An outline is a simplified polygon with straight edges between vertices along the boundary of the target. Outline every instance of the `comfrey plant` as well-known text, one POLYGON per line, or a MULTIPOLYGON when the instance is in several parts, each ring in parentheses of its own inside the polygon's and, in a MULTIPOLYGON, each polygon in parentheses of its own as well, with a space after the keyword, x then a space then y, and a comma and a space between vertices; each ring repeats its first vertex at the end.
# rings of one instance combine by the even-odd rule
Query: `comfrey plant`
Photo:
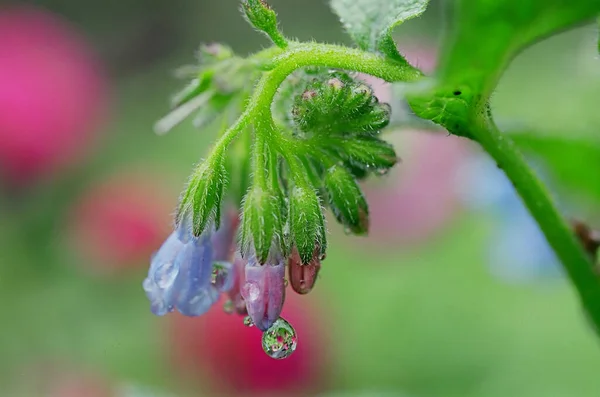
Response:
POLYGON ((391 34, 394 27, 425 12, 427 0, 331 0, 331 5, 356 43, 358 48, 289 40, 279 29, 275 12, 262 0, 244 0, 241 7, 248 21, 275 44, 244 59, 222 45, 201 46, 198 66, 185 69, 192 82, 172 100, 174 110, 156 125, 157 133, 164 133, 195 112, 195 124, 200 128, 215 121, 224 127, 211 151, 195 169, 180 199, 174 231, 154 256, 144 286, 154 314, 164 315, 175 310, 186 316, 201 316, 218 301, 221 294, 229 294, 225 310, 249 315, 244 322, 263 330, 263 349, 273 358, 285 358, 295 351, 297 340, 293 327, 280 317, 288 283, 296 293, 305 294, 312 291, 327 249, 324 207, 328 208, 349 233, 359 235, 369 232, 369 209, 357 181, 385 173, 399 161, 394 149, 382 139, 381 132, 390 121, 391 106, 379 102, 370 87, 356 78, 355 72, 368 74, 394 84, 416 116, 442 126, 448 133, 478 142, 508 176, 564 266, 593 322, 600 326, 600 283, 593 267, 593 253, 586 250, 556 208, 546 190, 510 140, 494 124, 488 100, 503 70, 518 52, 541 38, 594 18, 600 11, 600 0, 457 0, 452 15, 451 31, 446 37, 441 64, 433 78, 428 78, 399 53, 391 34))

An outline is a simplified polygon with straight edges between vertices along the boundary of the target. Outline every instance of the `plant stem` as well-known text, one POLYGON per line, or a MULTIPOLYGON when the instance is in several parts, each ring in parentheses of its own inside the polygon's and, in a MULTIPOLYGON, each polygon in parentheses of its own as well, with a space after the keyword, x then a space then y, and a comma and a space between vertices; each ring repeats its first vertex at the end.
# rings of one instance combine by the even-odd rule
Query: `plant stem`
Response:
MULTIPOLYGON (((600 333, 600 282, 593 269, 591 260, 576 239, 571 230, 554 205, 548 192, 522 157, 511 140, 499 132, 493 121, 480 114, 469 128, 473 136, 496 161, 510 179, 531 213, 560 259, 566 272, 576 288, 583 304, 596 326, 596 330, 600 333)), ((271 105, 279 87, 286 77, 298 68, 309 66, 323 66, 365 73, 392 82, 409 82, 419 80, 423 75, 419 70, 407 64, 391 60, 372 53, 340 46, 315 43, 291 43, 287 49, 266 50, 254 55, 269 71, 265 72, 257 85, 245 111, 231 128, 225 132, 216 145, 215 150, 225 150, 232 140, 251 123, 263 123, 273 126, 271 105), (274 57, 270 63, 265 61, 270 55, 274 57)), ((300 183, 307 183, 302 181, 299 161, 287 145, 279 145, 282 154, 300 183)), ((262 130, 257 133, 266 144, 270 144, 270 138, 262 130)))
MULTIPOLYGON (((364 51, 335 45, 315 43, 289 45, 289 49, 282 52, 276 51, 277 56, 273 59, 271 70, 264 73, 257 85, 245 111, 231 128, 225 132, 216 144, 216 147, 225 149, 233 139, 255 119, 260 119, 259 113, 263 112, 271 118, 270 107, 278 88, 288 75, 301 67, 312 66, 322 66, 342 69, 365 73, 390 82, 401 81, 409 82, 414 81, 424 76, 419 70, 406 63, 401 63, 364 51)), ((257 54, 261 54, 260 59, 264 56, 262 52, 257 54)))
POLYGON ((526 162, 510 138, 499 131, 492 120, 486 120, 482 117, 475 123, 473 134, 475 138, 506 174, 523 200, 530 212, 541 228, 550 244, 561 261, 566 272, 577 290, 582 303, 596 326, 596 332, 600 331, 600 281, 594 271, 591 259, 577 239, 569 226, 559 212, 552 201, 550 194, 526 162))

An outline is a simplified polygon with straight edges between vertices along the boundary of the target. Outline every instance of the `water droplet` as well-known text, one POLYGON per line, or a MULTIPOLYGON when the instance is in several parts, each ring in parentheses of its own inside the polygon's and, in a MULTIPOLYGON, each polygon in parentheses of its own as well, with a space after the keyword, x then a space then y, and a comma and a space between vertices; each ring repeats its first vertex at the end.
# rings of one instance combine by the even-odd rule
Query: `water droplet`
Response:
POLYGON ((327 256, 326 253, 321 253, 320 257, 319 255, 319 260, 322 261, 324 261, 325 260, 327 256))
POLYGON ((295 331, 291 324, 284 319, 280 317, 268 330, 263 333, 262 340, 262 345, 263 349, 268 356, 275 359, 283 359, 289 357, 295 350, 297 346, 297 336, 295 331))
POLYGON ((233 287, 234 279, 232 272, 232 264, 228 262, 214 262, 211 277, 211 282, 219 292, 227 292, 233 287))
POLYGON ((378 169, 374 172, 379 176, 383 176, 387 175, 390 171, 392 169, 388 168, 381 168, 379 169, 378 169))
POLYGON ((173 263, 168 262, 159 266, 154 273, 153 277, 155 282, 160 289, 165 289, 171 286, 175 280, 179 272, 179 266, 173 263))
POLYGON ((287 289, 287 287, 289 284, 289 283, 288 279, 284 279, 284 285, 287 289))
POLYGON ((224 303, 223 307, 223 311, 227 314, 231 314, 234 312, 235 308, 235 306, 232 300, 228 300, 224 303))
POLYGON ((259 299, 260 295, 260 289, 258 285, 254 282, 249 281, 247 282, 246 282, 243 288, 244 288, 243 295, 246 301, 250 302, 254 302, 259 299))
POLYGON ((351 229, 348 227, 344 227, 344 232, 346 235, 350 235, 353 234, 351 229))
POLYGON ((243 321, 243 323, 246 327, 250 327, 254 326, 254 324, 250 316, 246 316, 243 321))

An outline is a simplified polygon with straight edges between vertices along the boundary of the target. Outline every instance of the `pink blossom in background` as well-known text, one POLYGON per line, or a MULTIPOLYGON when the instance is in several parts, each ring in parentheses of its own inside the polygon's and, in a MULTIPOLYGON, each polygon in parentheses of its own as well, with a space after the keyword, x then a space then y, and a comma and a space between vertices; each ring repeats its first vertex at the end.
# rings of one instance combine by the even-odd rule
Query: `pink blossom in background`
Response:
POLYGON ((174 370, 183 378, 193 383, 208 382, 208 386, 216 395, 251 396, 267 394, 291 396, 305 396, 324 389, 331 350, 326 342, 328 335, 324 334, 323 317, 311 301, 311 297, 299 297, 292 292, 287 294, 286 301, 282 316, 290 322, 297 331, 298 339, 298 347, 292 355, 284 360, 276 360, 269 357, 263 352, 261 345, 261 332, 255 327, 248 328, 242 324, 243 317, 233 314, 226 314, 222 309, 222 303, 216 305, 205 315, 199 318, 192 318, 176 315, 171 318, 167 344, 173 359, 174 370))
MULTIPOLYGON (((388 175, 381 178, 370 178, 363 187, 370 207, 370 230, 367 243, 409 245, 425 240, 451 220, 460 208, 460 204, 455 187, 455 175, 467 153, 465 142, 444 133, 399 129, 393 132, 387 132, 387 139, 395 141, 396 150, 402 161, 388 175)), ((413 64, 429 74, 434 71, 436 60, 435 52, 427 47, 413 45, 400 48, 400 52, 413 64)), ((391 100, 391 92, 388 85, 370 77, 369 81, 374 87, 378 98, 383 102, 391 100)))
POLYGON ((34 180, 52 175, 64 167, 79 161, 92 145, 94 134, 103 118, 107 100, 107 83, 100 66, 91 49, 82 36, 59 17, 43 10, 24 6, 0 8, 0 176, 13 184, 25 184, 34 180))
POLYGON ((402 141, 396 145, 398 153, 408 153, 401 163, 388 175, 377 181, 368 181, 364 189, 370 208, 371 225, 368 240, 374 243, 408 245, 424 241, 452 220, 461 207, 455 188, 455 174, 468 153, 464 143, 458 138, 441 133, 429 133, 425 131, 402 131, 397 133, 403 137, 402 141))
POLYGON ((101 272, 114 272, 133 267, 145 267, 152 254, 172 230, 172 214, 175 203, 171 193, 156 175, 132 172, 128 174, 120 174, 105 180, 92 187, 77 200, 72 209, 68 221, 68 232, 71 245, 78 255, 82 264, 101 272))

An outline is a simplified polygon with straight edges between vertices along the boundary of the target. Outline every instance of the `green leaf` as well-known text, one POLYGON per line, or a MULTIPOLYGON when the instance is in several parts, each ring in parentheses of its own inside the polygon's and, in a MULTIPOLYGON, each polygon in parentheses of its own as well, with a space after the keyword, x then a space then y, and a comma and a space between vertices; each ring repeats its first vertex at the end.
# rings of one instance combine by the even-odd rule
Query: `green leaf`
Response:
POLYGON ((600 142, 554 136, 542 136, 524 132, 509 134, 515 142, 527 156, 536 161, 541 160, 550 173, 550 177, 562 188, 571 194, 583 195, 591 199, 596 203, 600 203, 600 178, 598 178, 598 170, 600 170, 600 142))
POLYGON ((552 34, 588 20, 592 20, 600 11, 600 0, 459 0, 456 4, 453 35, 448 36, 446 50, 441 63, 441 82, 456 84, 467 84, 472 90, 486 95, 494 88, 500 75, 510 61, 519 51, 533 43, 552 34))
POLYGON ((425 94, 410 99, 410 104, 417 115, 431 120, 446 127, 454 135, 468 136, 472 125, 485 114, 488 100, 502 73, 516 54, 526 47, 539 40, 560 31, 592 19, 600 12, 600 0, 462 0, 458 0, 453 11, 454 15, 451 34, 447 35, 446 41, 441 47, 445 50, 442 56, 435 86, 425 94))
POLYGON ((311 188, 307 186, 294 186, 289 193, 289 214, 290 232, 291 238, 298 251, 303 264, 309 263, 312 259, 315 247, 319 246, 323 252, 326 248, 324 219, 319 199, 315 191, 311 188))
POLYGON ((379 51, 396 60, 406 62, 398 52, 392 36, 393 29, 405 21, 421 15, 427 7, 428 0, 331 0, 331 7, 340 18, 347 31, 360 48, 370 51, 379 51))

